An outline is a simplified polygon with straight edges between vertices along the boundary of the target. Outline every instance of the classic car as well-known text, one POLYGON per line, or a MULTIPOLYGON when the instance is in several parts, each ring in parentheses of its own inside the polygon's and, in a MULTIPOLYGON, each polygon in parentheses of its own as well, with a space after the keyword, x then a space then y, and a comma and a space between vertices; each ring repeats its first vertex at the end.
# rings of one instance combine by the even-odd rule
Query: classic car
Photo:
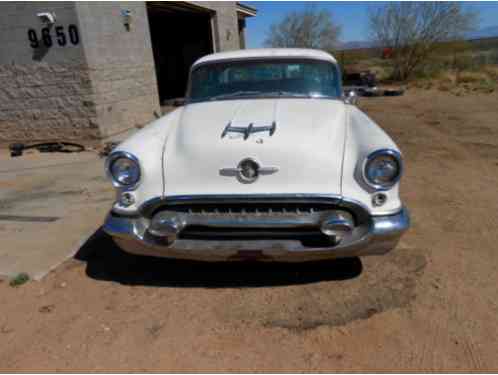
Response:
POLYGON ((343 96, 339 66, 331 55, 322 51, 303 49, 254 49, 211 54, 199 59, 192 66, 184 104, 145 127, 119 145, 106 159, 106 169, 118 195, 103 228, 123 250, 136 254, 211 261, 250 260, 302 261, 381 254, 393 249, 409 225, 409 215, 399 196, 399 182, 403 172, 403 161, 399 149, 389 136, 355 105, 354 94, 343 96))

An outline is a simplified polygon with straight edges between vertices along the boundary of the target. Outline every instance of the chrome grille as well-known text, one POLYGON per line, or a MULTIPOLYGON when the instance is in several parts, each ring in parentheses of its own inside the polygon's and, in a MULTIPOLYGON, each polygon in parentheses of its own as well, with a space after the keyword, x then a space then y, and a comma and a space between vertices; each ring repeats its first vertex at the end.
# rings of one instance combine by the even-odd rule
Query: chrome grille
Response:
POLYGON ((313 214, 333 209, 335 208, 329 204, 305 204, 301 203, 293 204, 280 204, 276 203, 272 204, 253 204, 249 203, 239 204, 225 204, 220 202, 215 205, 211 204, 194 204, 174 206, 168 206, 164 208, 170 211, 181 212, 191 214, 215 215, 232 214, 245 214, 268 215, 277 215, 279 214, 290 215, 294 214, 299 215, 313 214))

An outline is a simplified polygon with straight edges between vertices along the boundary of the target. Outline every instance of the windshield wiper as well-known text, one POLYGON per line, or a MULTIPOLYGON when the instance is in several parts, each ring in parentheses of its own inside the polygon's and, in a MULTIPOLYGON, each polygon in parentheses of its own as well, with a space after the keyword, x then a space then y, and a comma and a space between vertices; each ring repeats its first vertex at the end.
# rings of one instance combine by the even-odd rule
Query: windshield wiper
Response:
POLYGON ((215 100, 229 98, 240 96, 255 95, 263 94, 259 91, 237 91, 230 93, 217 95, 210 98, 209 100, 215 100))
POLYGON ((240 97, 247 96, 253 96, 270 97, 277 96, 281 97, 283 96, 288 97, 305 98, 309 98, 313 97, 309 94, 292 92, 280 90, 280 91, 265 92, 259 91, 238 91, 230 93, 217 95, 209 98, 210 101, 222 99, 233 98, 240 96, 240 97))
POLYGON ((312 96, 311 95, 303 93, 299 93, 287 91, 279 90, 281 91, 276 91, 265 93, 265 95, 272 96, 277 96, 296 97, 302 97, 309 98, 312 96))

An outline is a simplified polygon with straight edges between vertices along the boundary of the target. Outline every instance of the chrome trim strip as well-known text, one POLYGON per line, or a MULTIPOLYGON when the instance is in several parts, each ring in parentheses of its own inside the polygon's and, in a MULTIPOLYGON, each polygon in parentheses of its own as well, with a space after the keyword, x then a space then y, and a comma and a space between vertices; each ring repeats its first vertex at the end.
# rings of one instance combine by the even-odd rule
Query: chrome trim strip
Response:
POLYGON ((342 196, 335 194, 302 194, 298 193, 294 194, 283 194, 265 193, 263 194, 214 194, 192 195, 177 195, 167 196, 163 198, 157 197, 152 199, 164 200, 166 202, 176 202, 187 203, 191 202, 202 203, 215 203, 221 201, 219 200, 234 202, 259 202, 263 203, 268 202, 276 202, 274 203, 289 201, 308 203, 309 202, 324 202, 328 201, 332 203, 337 202, 343 199, 342 196))
POLYGON ((365 183, 369 186, 378 191, 386 191, 392 188, 395 184, 399 182, 403 174, 403 169, 404 169, 402 156, 398 151, 391 149, 379 149, 369 154, 363 161, 361 170, 362 176, 365 183), (386 155, 393 156, 397 160, 399 167, 399 171, 396 179, 387 185, 382 185, 373 183, 367 178, 366 171, 366 167, 368 162, 373 159, 380 155, 386 155))
POLYGON ((137 157, 130 153, 125 151, 115 151, 110 154, 105 161, 105 169, 107 177, 111 180, 113 186, 122 190, 123 191, 128 191, 135 190, 141 182, 142 172, 142 168, 139 161, 137 157), (138 179, 134 184, 128 185, 124 185, 115 180, 111 172, 111 166, 113 162, 120 158, 127 158, 131 160, 136 163, 139 169, 139 175, 138 179))
POLYGON ((182 205, 193 203, 217 203, 220 199, 232 203, 242 203, 248 201, 252 203, 283 203, 287 202, 298 203, 328 203, 333 204, 353 210, 365 212, 365 216, 370 216, 374 217, 379 216, 393 215, 398 213, 403 209, 401 207, 390 210, 379 211, 372 213, 368 207, 361 202, 351 198, 346 198, 339 195, 313 194, 291 194, 275 196, 274 194, 258 194, 256 195, 194 195, 196 196, 184 195, 170 196, 166 198, 156 197, 146 201, 139 207, 137 211, 129 212, 124 212, 118 211, 117 213, 122 216, 133 217, 138 217, 142 216, 149 217, 150 213, 160 206, 169 204, 182 205), (235 198, 233 201, 229 198, 235 198))
MULTIPOLYGON (((193 203, 196 204, 210 204, 222 202, 227 203, 283 203, 287 202, 298 203, 324 203, 337 204, 344 200, 340 195, 328 194, 283 194, 279 195, 271 194, 237 194, 223 195, 213 194, 211 195, 178 195, 163 197, 159 197, 153 198, 145 202, 139 207, 139 211, 143 216, 147 217, 157 208, 164 205, 185 205, 193 203)), ((362 208, 368 210, 363 204, 362 208)))

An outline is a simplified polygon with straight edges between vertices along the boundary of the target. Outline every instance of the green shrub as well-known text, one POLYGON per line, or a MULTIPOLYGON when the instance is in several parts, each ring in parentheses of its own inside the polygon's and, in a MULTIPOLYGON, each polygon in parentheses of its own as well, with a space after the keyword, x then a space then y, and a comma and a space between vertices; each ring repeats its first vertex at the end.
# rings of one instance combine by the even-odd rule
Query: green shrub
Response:
POLYGON ((29 275, 26 273, 20 273, 10 280, 9 285, 12 287, 17 287, 22 285, 29 281, 30 279, 29 275))

